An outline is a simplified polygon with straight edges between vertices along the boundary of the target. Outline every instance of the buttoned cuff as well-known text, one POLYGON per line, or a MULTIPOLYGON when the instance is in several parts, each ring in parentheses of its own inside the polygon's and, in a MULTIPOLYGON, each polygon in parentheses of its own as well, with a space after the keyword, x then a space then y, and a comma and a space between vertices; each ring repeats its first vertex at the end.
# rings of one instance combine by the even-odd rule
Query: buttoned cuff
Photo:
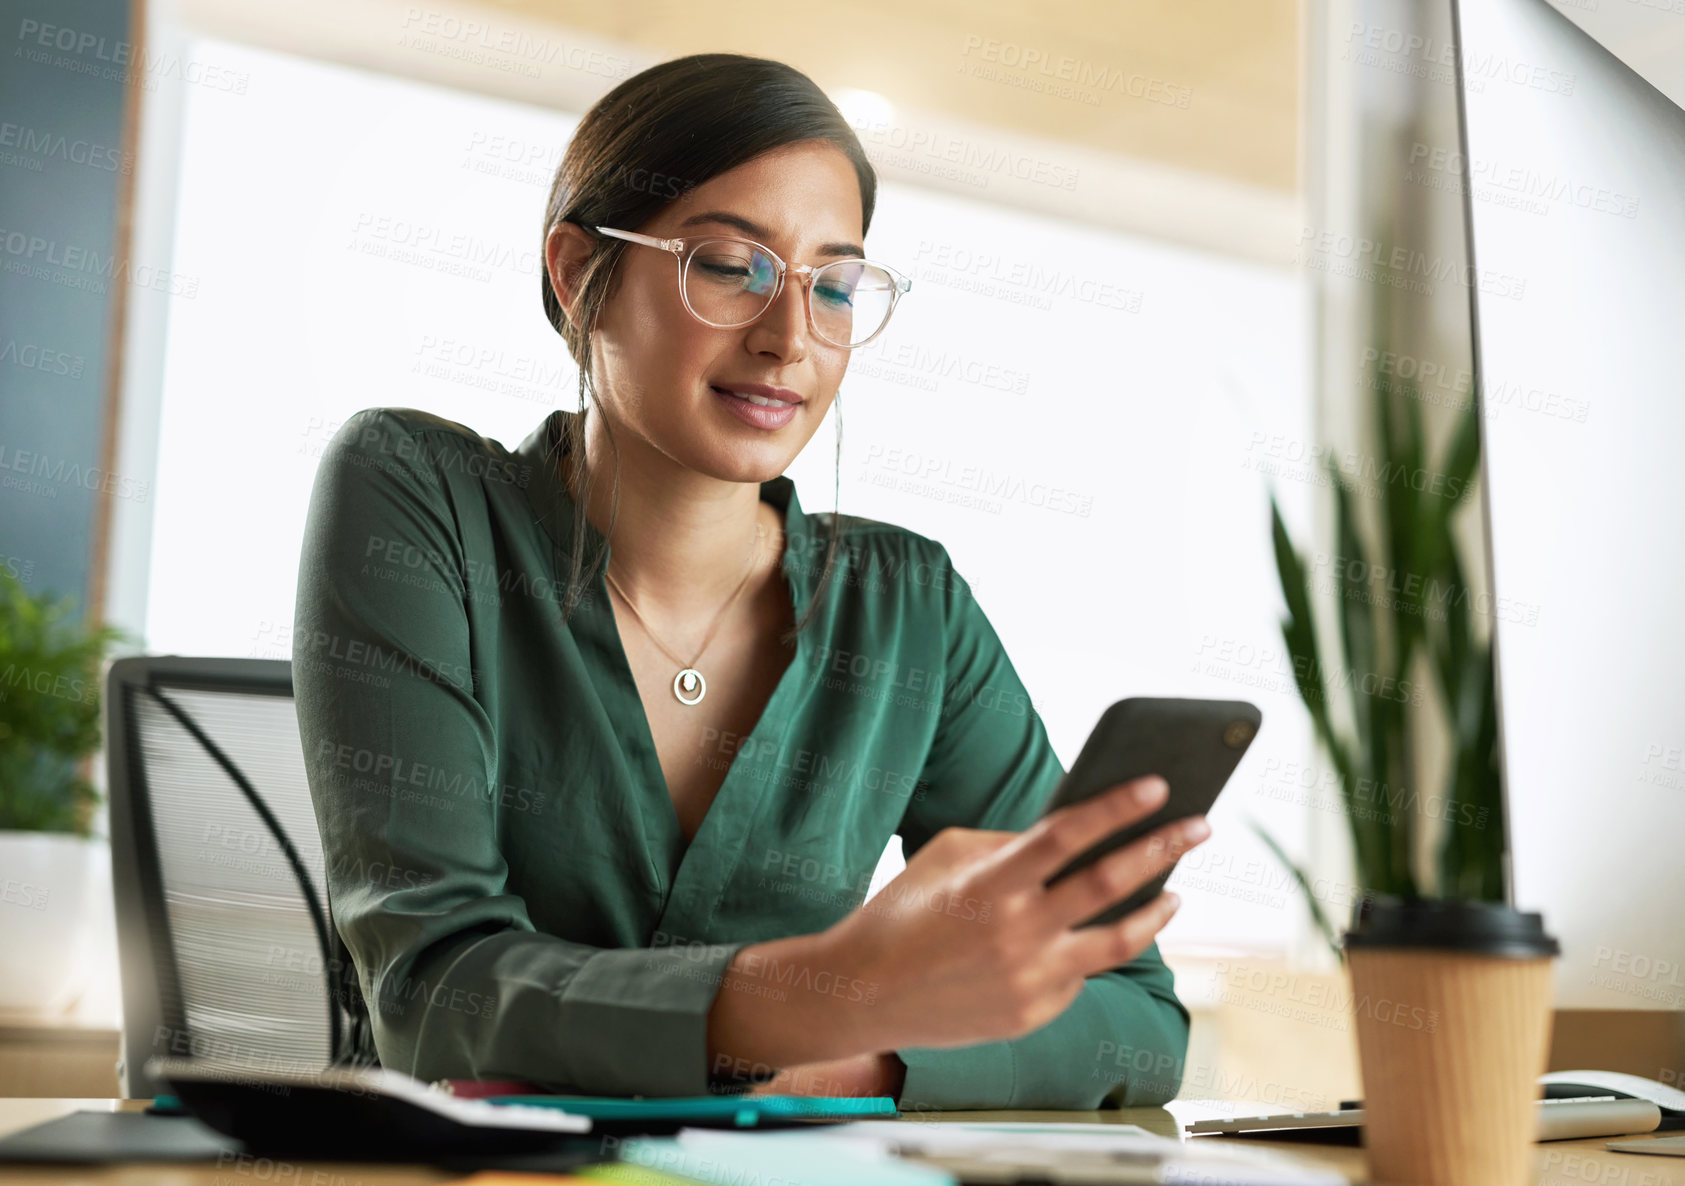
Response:
POLYGON ((907 1069, 897 1104, 903 1112, 914 1112, 943 1110, 994 1109, 1011 1107, 1016 1085, 1016 1067, 1013 1047, 1007 1040, 964 1047, 940 1049, 919 1048, 899 1049, 895 1052, 907 1069))
MULTIPOLYGON (((727 968, 743 945, 696 945, 654 948, 605 949, 586 960, 561 993, 560 1013, 572 1082, 598 1084, 602 1095, 697 1096, 708 1094, 713 1077, 707 1055, 707 1018, 727 968)), ((742 1082, 760 1081, 746 1076, 742 1082)))

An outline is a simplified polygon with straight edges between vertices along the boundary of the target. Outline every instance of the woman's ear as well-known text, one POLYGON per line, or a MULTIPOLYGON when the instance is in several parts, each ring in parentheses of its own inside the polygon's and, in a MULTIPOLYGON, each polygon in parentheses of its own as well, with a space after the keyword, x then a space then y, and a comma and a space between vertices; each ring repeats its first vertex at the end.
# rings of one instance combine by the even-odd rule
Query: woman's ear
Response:
POLYGON ((592 237, 584 228, 570 222, 558 222, 551 227, 545 239, 545 264, 552 288, 561 307, 571 321, 575 321, 574 310, 578 300, 577 288, 582 269, 593 247, 592 237))

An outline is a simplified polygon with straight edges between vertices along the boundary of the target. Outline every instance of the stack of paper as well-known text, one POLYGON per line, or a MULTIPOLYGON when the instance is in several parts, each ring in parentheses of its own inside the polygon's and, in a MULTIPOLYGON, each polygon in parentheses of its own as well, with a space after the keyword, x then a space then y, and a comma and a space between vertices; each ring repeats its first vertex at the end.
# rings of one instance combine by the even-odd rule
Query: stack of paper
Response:
POLYGON ((622 1162, 697 1182, 735 1186, 756 1183, 766 1186, 860 1186, 865 1183, 893 1186, 955 1186, 955 1178, 945 1171, 898 1159, 880 1142, 829 1136, 844 1126, 817 1128, 811 1133, 798 1130, 754 1133, 712 1129, 682 1129, 674 1138, 642 1138, 623 1141, 618 1151, 622 1162))
POLYGON ((957 1181, 1007 1183, 1021 1182, 1161 1186, 1192 1182, 1207 1186, 1348 1186, 1343 1174, 1306 1164, 1278 1151, 1221 1142, 1181 1142, 1129 1125, 868 1121, 803 1130, 753 1133, 685 1128, 675 1138, 629 1140, 620 1149, 624 1161, 705 1183, 781 1182, 794 1186, 853 1186, 864 1181, 900 1186, 949 1186, 957 1181))

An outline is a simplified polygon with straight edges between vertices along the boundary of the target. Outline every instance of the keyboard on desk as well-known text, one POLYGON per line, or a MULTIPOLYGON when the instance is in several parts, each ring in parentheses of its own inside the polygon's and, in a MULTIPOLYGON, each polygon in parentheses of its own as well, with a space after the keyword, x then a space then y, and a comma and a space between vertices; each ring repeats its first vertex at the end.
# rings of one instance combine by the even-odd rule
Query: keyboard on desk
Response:
MULTIPOLYGON (((1539 1122, 1538 1140, 1547 1141, 1634 1134, 1654 1131, 1662 1121, 1659 1107, 1650 1101, 1610 1096, 1538 1100, 1539 1122)), ((1190 1135, 1219 1134, 1286 1134, 1311 1130, 1352 1129, 1354 1142, 1364 1122, 1365 1110, 1359 1107, 1326 1112, 1292 1113, 1202 1120, 1184 1126, 1190 1135)))

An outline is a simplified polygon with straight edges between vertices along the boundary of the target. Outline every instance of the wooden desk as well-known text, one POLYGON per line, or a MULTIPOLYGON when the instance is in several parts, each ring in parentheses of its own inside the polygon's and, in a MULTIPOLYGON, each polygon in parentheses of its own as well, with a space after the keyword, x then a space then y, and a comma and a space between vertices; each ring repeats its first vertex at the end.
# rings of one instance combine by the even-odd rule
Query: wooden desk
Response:
MULTIPOLYGON (((95 1167, 0 1166, 0 1184, 109 1184, 113 1186, 228 1186, 239 1182, 304 1184, 379 1186, 442 1183, 460 1179, 463 1175, 421 1166, 316 1163, 281 1168, 269 1160, 243 1162, 95 1167)), ((1607 1152, 1602 1138, 1541 1144, 1537 1150, 1538 1186, 1576 1186, 1583 1183, 1607 1183, 1613 1186, 1685 1186, 1685 1160, 1607 1152)), ((941 1112, 941 1120, 1134 1123, 1161 1136, 1178 1136, 1181 1122, 1172 1112, 1186 1113, 1198 1107, 1175 1100, 1169 1108, 1122 1109, 1104 1112, 941 1112)), ((0 1137, 77 1110, 141 1110, 147 1102, 100 1099, 0 1099, 0 1137)), ((1365 1181, 1361 1149, 1272 1142, 1268 1146, 1337 1170, 1357 1184, 1365 1181)), ((912 1117, 907 1123, 932 1122, 928 1117, 912 1117)))
POLYGON ((29 1020, 0 1019, 0 1097, 52 1095, 99 1097, 121 1090, 115 1068, 119 1057, 120 1033, 115 1024, 88 1024, 75 1018, 29 1020))

